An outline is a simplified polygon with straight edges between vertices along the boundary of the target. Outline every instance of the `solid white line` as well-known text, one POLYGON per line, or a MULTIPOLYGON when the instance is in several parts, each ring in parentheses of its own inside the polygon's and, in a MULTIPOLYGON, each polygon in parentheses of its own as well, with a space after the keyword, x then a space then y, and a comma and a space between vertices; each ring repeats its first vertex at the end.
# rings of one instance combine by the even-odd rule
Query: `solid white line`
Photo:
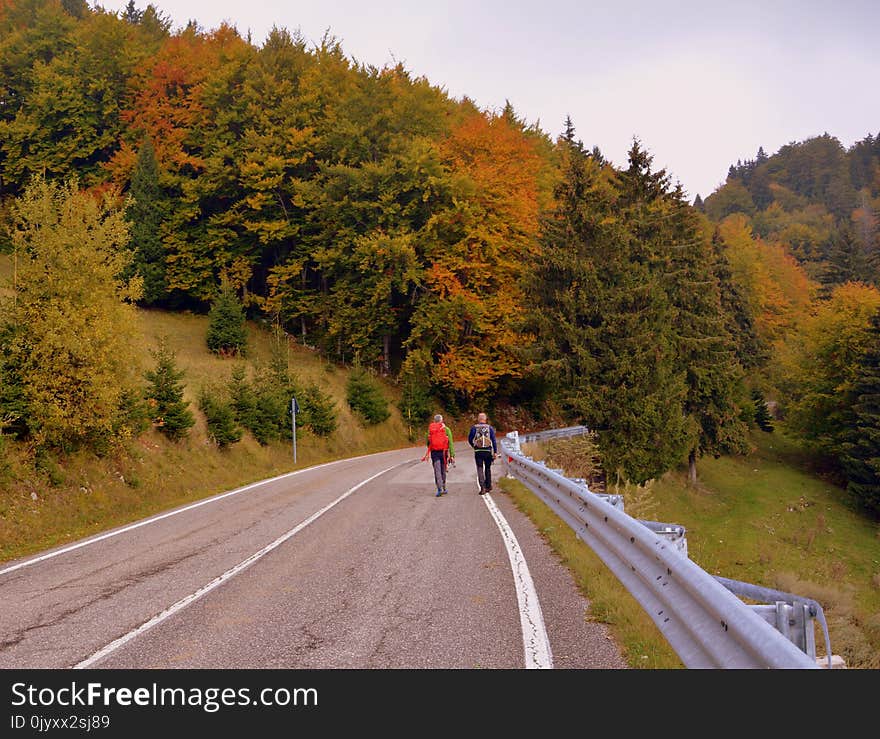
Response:
POLYGON ((364 480, 348 490, 338 498, 315 513, 265 547, 222 574, 195 592, 183 598, 130 632, 115 640, 91 656, 75 665, 73 669, 87 668, 154 626, 160 623, 202 597, 251 565, 295 535, 357 490, 394 467, 393 466, 383 470, 364 480))
POLYGON ((485 493, 482 497, 500 531, 505 544, 512 569, 519 608, 524 647, 525 665, 526 669, 553 669, 552 654, 542 612, 535 587, 526 562, 514 533, 489 493, 485 493))
POLYGON ((255 488, 290 477, 331 465, 362 458, 369 455, 333 461, 298 470, 268 479, 256 482, 229 492, 222 493, 178 509, 152 517, 110 532, 93 537, 55 551, 50 552, 0 570, 0 576, 14 571, 61 555, 78 549, 128 532, 159 521, 255 488))

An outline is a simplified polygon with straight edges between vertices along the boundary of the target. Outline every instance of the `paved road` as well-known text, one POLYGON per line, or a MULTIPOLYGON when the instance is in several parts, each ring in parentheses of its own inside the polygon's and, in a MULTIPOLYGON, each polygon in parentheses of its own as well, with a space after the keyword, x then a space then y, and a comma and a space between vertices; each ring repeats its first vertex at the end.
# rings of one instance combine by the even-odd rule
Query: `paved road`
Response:
POLYGON ((614 668, 626 666, 603 626, 585 620, 587 605, 568 573, 525 517, 498 488, 491 496, 477 496, 472 455, 463 447, 449 477, 449 495, 435 498, 430 464, 420 461, 422 449, 397 450, 323 465, 235 491, 35 557, 0 565, 0 667, 197 668, 519 668, 527 666, 566 668, 614 668), (546 635, 547 655, 535 647, 535 634, 546 635))

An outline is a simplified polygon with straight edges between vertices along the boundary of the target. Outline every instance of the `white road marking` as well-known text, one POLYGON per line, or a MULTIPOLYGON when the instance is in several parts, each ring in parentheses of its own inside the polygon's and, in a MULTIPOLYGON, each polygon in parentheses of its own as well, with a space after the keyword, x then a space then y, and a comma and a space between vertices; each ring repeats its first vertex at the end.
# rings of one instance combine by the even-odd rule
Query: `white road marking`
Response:
POLYGON ((553 669, 552 654, 542 612, 535 587, 524 556, 511 528, 489 493, 485 493, 482 497, 502 535, 513 572, 523 637, 525 664, 526 669, 553 669))
POLYGON ((86 659, 75 665, 72 669, 82 669, 90 667, 103 658, 149 629, 185 608, 239 573, 288 540, 364 485, 399 465, 396 465, 385 469, 364 480, 351 488, 335 500, 309 517, 265 547, 222 574, 195 592, 183 598, 130 632, 115 640, 86 659))
POLYGON ((331 465, 363 458, 369 454, 362 456, 333 461, 317 465, 253 483, 228 492, 222 493, 175 510, 155 516, 127 526, 82 541, 55 551, 50 552, 0 570, 0 576, 17 570, 61 555, 78 549, 128 532, 159 521, 261 486, 303 473, 331 465))

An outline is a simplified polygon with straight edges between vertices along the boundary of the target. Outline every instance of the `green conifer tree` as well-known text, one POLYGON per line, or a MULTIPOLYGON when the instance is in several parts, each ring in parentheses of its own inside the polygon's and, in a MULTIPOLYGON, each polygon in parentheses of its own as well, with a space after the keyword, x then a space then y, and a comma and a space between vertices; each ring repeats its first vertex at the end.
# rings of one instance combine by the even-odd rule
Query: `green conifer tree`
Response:
POLYGON ((347 401, 351 408, 369 425, 374 425, 385 421, 390 415, 387 401, 375 380, 362 369, 356 368, 351 374, 347 384, 347 401))
POLYGON ((555 381, 564 404, 596 431, 609 474, 618 473, 635 483, 661 475, 683 456, 683 382, 674 372, 669 328, 672 322, 666 295, 651 270, 650 255, 631 225, 619 217, 621 204, 631 209, 644 180, 633 178, 631 201, 620 201, 620 187, 609 168, 604 168, 578 146, 562 140, 560 153, 563 158, 562 177, 556 191, 556 207, 542 223, 542 250, 527 285, 533 310, 528 328, 541 339, 532 364, 533 373, 555 381))
POLYGON ((130 247, 134 255, 129 273, 142 275, 144 287, 142 301, 145 305, 152 305, 160 302, 166 296, 164 249, 161 238, 161 228, 165 206, 159 181, 158 166, 150 137, 145 137, 139 150, 135 168, 132 174, 129 193, 132 199, 126 210, 126 219, 130 224, 130 247))
POLYGON ((188 402, 184 399, 184 386, 181 381, 186 374, 177 368, 175 355, 168 346, 167 338, 160 339, 158 348, 150 353, 156 362, 155 368, 144 373, 148 383, 146 396, 152 410, 153 421, 159 430, 174 441, 184 438, 195 423, 195 419, 188 402))
POLYGON ((862 504, 876 512, 880 512, 880 311, 872 317, 870 333, 874 338, 860 359, 857 377, 853 387, 852 395, 855 400, 853 407, 856 423, 844 432, 840 455, 841 462, 848 481, 847 488, 862 504))
POLYGON ((254 403, 252 422, 250 429, 255 439, 262 445, 266 445, 273 441, 290 436, 292 431, 290 421, 290 400, 285 391, 274 384, 272 372, 262 368, 256 373, 253 385, 254 403))
POLYGON ((256 397, 250 384, 246 378, 245 366, 241 364, 233 368, 228 388, 236 422, 249 430, 253 427, 255 420, 256 397))
POLYGON ((247 330, 244 310, 230 282, 224 279, 221 284, 219 292, 212 305, 209 315, 209 323, 206 336, 207 347, 213 352, 222 356, 242 355, 246 352, 247 338, 247 330))
POLYGON ((686 389, 683 413, 691 428, 688 455, 690 481, 696 483, 698 458, 706 454, 739 453, 746 451, 747 425, 741 420, 742 408, 748 401, 742 382, 744 373, 737 357, 731 326, 731 316, 724 312, 718 275, 714 271, 715 255, 710 239, 702 233, 696 211, 687 203, 680 185, 662 196, 654 213, 655 250, 665 258, 659 263, 660 275, 676 316, 671 331, 676 371, 683 376, 686 389))
POLYGON ((752 391, 752 398, 754 406, 754 419, 756 424, 761 431, 770 432, 774 430, 771 417, 764 394, 757 388, 752 391))
POLYGON ((205 415, 209 437, 222 449, 241 440, 242 432, 235 422, 235 410, 230 402, 221 397, 216 388, 203 388, 199 396, 199 407, 205 415))
POLYGON ((319 436, 329 436, 337 429, 337 414, 334 400, 332 396, 324 392, 315 383, 309 383, 303 389, 298 400, 302 411, 304 424, 315 434, 319 436))
MULTIPOLYGON (((619 369, 611 387, 623 401, 613 421, 616 446, 624 450, 630 462, 624 469, 631 482, 641 483, 679 464, 688 450, 693 448, 696 431, 695 419, 686 410, 692 399, 680 358, 681 344, 677 322, 682 317, 676 287, 683 283, 690 268, 688 255, 671 247, 676 235, 677 201, 673 203, 669 193, 669 176, 664 169, 653 171, 651 155, 635 139, 628 155, 629 167, 620 174, 617 203, 627 234, 625 257, 620 264, 621 277, 608 305, 620 305, 610 313, 623 319, 609 348, 614 352, 619 369), (683 282, 677 284, 670 278, 674 275, 683 282)), ((607 446, 600 431, 599 446, 607 446)), ((606 462, 615 458, 605 452, 606 462)))

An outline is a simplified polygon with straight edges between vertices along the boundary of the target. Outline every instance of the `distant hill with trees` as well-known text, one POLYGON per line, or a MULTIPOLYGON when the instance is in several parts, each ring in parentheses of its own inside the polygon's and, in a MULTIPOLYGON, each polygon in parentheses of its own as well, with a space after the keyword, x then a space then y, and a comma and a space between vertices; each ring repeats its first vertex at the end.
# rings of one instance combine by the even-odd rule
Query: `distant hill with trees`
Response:
POLYGON ((754 233, 763 238, 784 242, 811 279, 819 283, 826 294, 836 285, 857 280, 880 287, 880 134, 867 136, 846 149, 837 138, 826 133, 801 142, 790 143, 769 157, 761 147, 754 158, 731 165, 725 184, 701 202, 704 212, 716 223, 732 213, 741 213, 749 218, 754 233))

